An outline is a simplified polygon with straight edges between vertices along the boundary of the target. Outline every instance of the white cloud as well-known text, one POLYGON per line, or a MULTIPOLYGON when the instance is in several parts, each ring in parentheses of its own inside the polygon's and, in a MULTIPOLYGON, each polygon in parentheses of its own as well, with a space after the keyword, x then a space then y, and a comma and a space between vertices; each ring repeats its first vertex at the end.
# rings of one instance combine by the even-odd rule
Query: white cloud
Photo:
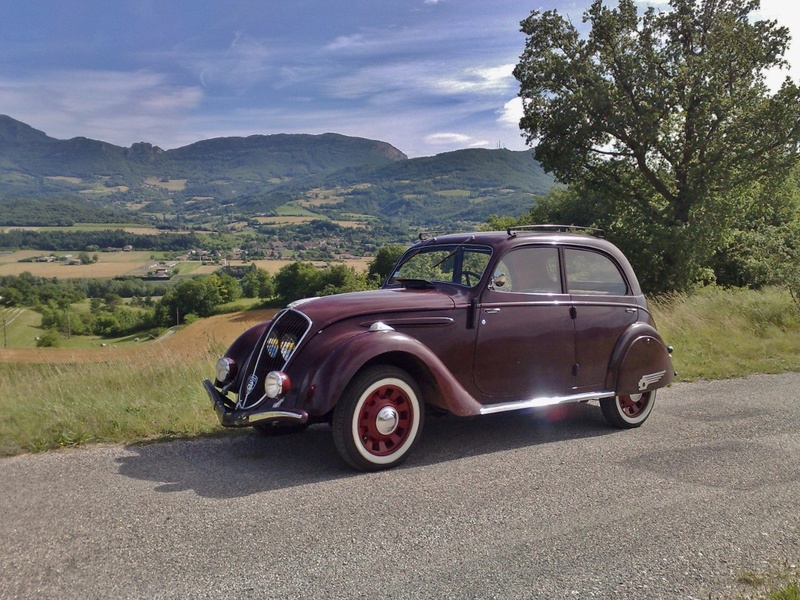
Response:
POLYGON ((424 138, 425 143, 434 146, 448 147, 448 149, 456 149, 465 147, 472 148, 477 148, 486 147, 490 144, 487 140, 475 138, 469 135, 451 132, 440 132, 427 135, 424 138))
POLYGON ((199 106, 203 98, 202 89, 196 86, 176 86, 171 84, 160 74, 144 71, 129 73, 75 70, 45 73, 24 80, 0 79, 0 106, 10 115, 57 138, 84 136, 126 146, 134 142, 143 140, 156 142, 167 133, 176 129, 175 119, 199 106))
POLYGON ((499 112, 499 116, 497 120, 500 124, 517 128, 521 119, 524 115, 522 99, 517 97, 505 103, 503 107, 499 112))
POLYGON ((425 141, 431 144, 438 145, 465 144, 470 142, 472 138, 470 136, 462 134, 449 132, 442 132, 438 133, 433 133, 426 136, 425 141))
POLYGON ((443 92, 455 94, 460 93, 492 93, 500 91, 505 91, 515 86, 513 75, 514 64, 507 64, 494 67, 476 67, 464 69, 454 76, 442 78, 435 81, 438 89, 443 92))

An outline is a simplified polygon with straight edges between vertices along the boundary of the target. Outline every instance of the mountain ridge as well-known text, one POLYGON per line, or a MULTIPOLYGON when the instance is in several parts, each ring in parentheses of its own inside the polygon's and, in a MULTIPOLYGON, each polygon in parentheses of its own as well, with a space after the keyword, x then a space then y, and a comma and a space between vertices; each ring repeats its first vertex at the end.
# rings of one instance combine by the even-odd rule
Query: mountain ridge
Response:
POLYGON ((302 203, 306 212, 333 219, 355 214, 380 220, 385 218, 427 223, 443 219, 484 220, 490 214, 520 214, 529 208, 534 194, 544 194, 554 183, 528 151, 466 149, 412 159, 387 142, 335 134, 254 134, 249 136, 211 138, 166 151, 144 140, 125 147, 80 136, 62 141, 8 116, 0 114, 0 205, 4 198, 35 198, 39 201, 56 196, 117 210, 135 210, 144 217, 182 215, 184 221, 200 222, 234 212, 246 218, 258 215, 271 215, 289 203, 302 203))

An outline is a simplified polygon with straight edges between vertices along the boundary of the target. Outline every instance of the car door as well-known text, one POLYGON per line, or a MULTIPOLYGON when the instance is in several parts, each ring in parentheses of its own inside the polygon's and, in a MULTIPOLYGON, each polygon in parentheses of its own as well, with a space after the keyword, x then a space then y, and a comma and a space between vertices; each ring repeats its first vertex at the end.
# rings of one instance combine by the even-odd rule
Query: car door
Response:
POLYGON ((514 399, 525 399, 541 396, 564 394, 570 390, 575 359, 574 329, 569 297, 562 285, 559 252, 557 246, 527 246, 511 250, 499 260, 495 268, 494 284, 482 293, 477 310, 477 330, 473 364, 474 385, 484 394, 490 397, 489 402, 514 399))
POLYGON ((567 288, 574 309, 576 358, 575 375, 575 391, 580 392, 603 390, 611 356, 618 339, 627 328, 638 320, 638 309, 622 271, 611 257, 601 252, 590 249, 567 247, 563 249, 567 288))

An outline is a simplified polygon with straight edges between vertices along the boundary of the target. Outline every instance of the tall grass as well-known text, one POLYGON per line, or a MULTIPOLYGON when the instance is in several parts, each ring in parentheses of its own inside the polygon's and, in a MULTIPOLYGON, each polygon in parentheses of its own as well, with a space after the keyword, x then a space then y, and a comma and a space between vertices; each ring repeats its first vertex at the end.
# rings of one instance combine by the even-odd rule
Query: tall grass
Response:
POLYGON ((673 361, 680 379, 687 381, 699 379, 720 379, 745 376, 756 373, 775 373, 789 371, 800 371, 800 310, 787 291, 775 288, 758 291, 710 287, 690 295, 679 294, 660 298, 650 302, 659 331, 667 344, 674 346, 673 361))
POLYGON ((164 347, 154 346, 144 351, 141 358, 133 362, 80 363, 70 364, 16 364, 0 363, 0 389, 4 391, 0 399, 0 455, 11 455, 95 442, 128 442, 159 438, 197 435, 218 430, 218 422, 200 382, 212 373, 214 363, 223 349, 209 346, 200 352, 198 357, 189 359, 172 355, 164 347))

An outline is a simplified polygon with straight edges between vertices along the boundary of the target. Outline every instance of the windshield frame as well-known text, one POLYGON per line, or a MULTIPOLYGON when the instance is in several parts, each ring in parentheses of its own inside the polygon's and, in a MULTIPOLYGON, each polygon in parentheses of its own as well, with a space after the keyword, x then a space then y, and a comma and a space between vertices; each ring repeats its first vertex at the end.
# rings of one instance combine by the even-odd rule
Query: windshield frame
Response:
POLYGON ((409 249, 400 259, 393 269, 383 287, 407 287, 411 286, 418 287, 432 286, 436 284, 456 285, 462 288, 471 289, 477 287, 484 278, 492 259, 494 251, 491 245, 476 243, 469 241, 460 242, 429 244, 409 249), (420 265, 418 270, 411 269, 408 273, 408 277, 403 276, 403 267, 416 260, 421 260, 426 253, 439 260, 427 266, 428 273, 423 273, 425 265, 420 265), (468 263, 470 256, 482 256, 486 258, 479 269, 468 263), (441 278, 431 277, 430 271, 438 269, 445 273, 449 273, 449 278, 441 278), (470 284, 464 283, 466 273, 480 274, 478 278, 466 276, 470 284), (452 259, 452 269, 441 269, 442 265, 447 265, 452 259), (441 253, 441 259, 434 254, 441 253))

